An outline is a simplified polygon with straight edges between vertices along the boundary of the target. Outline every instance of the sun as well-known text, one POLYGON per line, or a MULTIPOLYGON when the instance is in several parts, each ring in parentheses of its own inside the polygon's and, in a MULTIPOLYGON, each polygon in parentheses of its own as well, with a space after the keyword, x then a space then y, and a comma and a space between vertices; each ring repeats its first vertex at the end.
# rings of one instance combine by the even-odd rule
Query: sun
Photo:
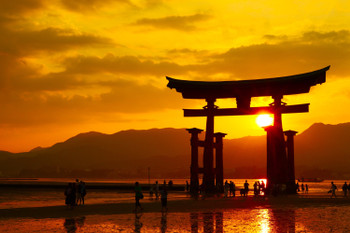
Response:
POLYGON ((257 116, 256 121, 257 125, 259 125, 261 127, 265 127, 269 126, 273 124, 273 116, 268 114, 261 114, 257 116))

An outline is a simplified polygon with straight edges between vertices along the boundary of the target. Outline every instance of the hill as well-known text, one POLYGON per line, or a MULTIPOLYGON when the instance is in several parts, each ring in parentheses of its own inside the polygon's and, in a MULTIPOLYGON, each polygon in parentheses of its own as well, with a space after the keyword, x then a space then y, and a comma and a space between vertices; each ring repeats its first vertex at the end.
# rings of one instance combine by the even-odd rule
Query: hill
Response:
MULTIPOLYGON (((157 178, 184 178, 189 176, 190 158, 190 136, 185 129, 177 129, 167 128, 165 129, 135 130, 120 131, 114 134, 104 134, 96 132, 81 133, 63 142, 58 143, 48 148, 36 148, 26 153, 13 153, 0 151, 0 175, 4 177, 74 177, 117 178, 147 178, 148 167, 150 167, 152 177, 157 178)), ((349 145, 350 123, 334 125, 327 125, 320 123, 316 123, 302 133, 298 134, 295 139, 295 160, 297 176, 309 177, 338 178, 346 179, 350 178, 350 161, 347 157, 349 153, 349 145)), ((258 136, 224 140, 224 165, 226 177, 241 178, 251 178, 264 177, 266 173, 266 136, 258 136)))

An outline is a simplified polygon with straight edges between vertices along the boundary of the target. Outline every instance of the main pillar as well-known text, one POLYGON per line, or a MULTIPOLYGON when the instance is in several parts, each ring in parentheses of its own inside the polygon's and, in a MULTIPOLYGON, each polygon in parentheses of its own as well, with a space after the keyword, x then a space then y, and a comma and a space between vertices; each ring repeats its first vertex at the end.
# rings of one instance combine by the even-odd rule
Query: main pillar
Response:
POLYGON ((211 99, 206 99, 207 103, 207 105, 205 109, 207 113, 206 132, 204 145, 203 172, 203 182, 204 190, 207 192, 211 193, 215 192, 215 186, 213 161, 214 137, 214 116, 215 104, 214 106, 215 99, 213 98, 209 98, 211 99))
POLYGON ((190 170, 191 174, 190 183, 190 192, 193 194, 197 194, 199 190, 199 179, 198 175, 199 171, 198 158, 198 153, 199 141, 198 134, 200 134, 203 130, 195 128, 191 128, 193 129, 187 129, 187 130, 191 135, 191 165, 190 170))
POLYGON ((273 96, 274 101, 273 105, 274 109, 274 123, 272 133, 272 153, 274 153, 274 162, 277 166, 273 167, 274 171, 273 172, 276 177, 276 186, 277 184, 276 190, 278 193, 286 191, 286 186, 288 181, 287 174, 287 159, 285 147, 285 143, 282 125, 282 117, 281 113, 282 103, 282 96, 278 95, 273 96))
POLYGON ((296 193, 295 182, 295 176, 294 157, 294 136, 295 136, 297 132, 296 131, 289 130, 284 132, 284 133, 287 137, 286 143, 287 151, 287 172, 288 176, 287 191, 288 193, 295 194, 296 193))
POLYGON ((224 181, 223 170, 223 138, 224 138, 226 134, 222 133, 216 133, 214 134, 215 140, 215 146, 216 152, 215 156, 216 166, 215 165, 216 185, 217 191, 222 192, 224 192, 223 179, 224 181))

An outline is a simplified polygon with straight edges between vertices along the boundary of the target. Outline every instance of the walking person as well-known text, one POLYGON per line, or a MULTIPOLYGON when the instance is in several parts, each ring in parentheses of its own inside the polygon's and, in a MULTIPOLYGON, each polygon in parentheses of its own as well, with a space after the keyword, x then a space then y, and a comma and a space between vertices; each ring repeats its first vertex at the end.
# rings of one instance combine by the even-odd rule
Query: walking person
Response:
POLYGON ((142 210, 144 208, 142 208, 140 203, 140 199, 143 199, 143 196, 141 186, 140 187, 139 182, 135 182, 135 211, 136 213, 138 209, 142 210))
POLYGON ((347 182, 345 182, 342 187, 343 193, 344 193, 344 197, 347 197, 347 193, 348 187, 347 182))
POLYGON ((337 187, 333 182, 332 180, 331 185, 331 189, 330 190, 331 194, 331 198, 334 196, 336 199, 336 195, 335 191, 337 190, 337 187))

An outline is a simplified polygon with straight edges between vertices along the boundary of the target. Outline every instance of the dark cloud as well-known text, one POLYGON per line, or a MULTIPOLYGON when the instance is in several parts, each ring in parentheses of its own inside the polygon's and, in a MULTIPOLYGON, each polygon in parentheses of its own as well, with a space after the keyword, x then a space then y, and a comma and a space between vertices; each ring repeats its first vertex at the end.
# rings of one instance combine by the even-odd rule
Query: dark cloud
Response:
POLYGON ((0 51, 12 54, 26 55, 38 51, 44 51, 48 52, 53 51, 59 51, 81 47, 88 46, 110 46, 113 44, 111 40, 102 37, 96 36, 89 34, 79 34, 75 33, 71 30, 66 30, 55 28, 47 28, 45 29, 36 31, 30 30, 9 30, 3 29, 0 38, 0 51))
POLYGON ((173 29, 183 31, 187 31, 196 30, 197 28, 194 24, 202 21, 207 20, 211 17, 209 15, 201 14, 194 14, 196 15, 184 16, 171 16, 160 18, 144 18, 139 20, 134 24, 136 25, 147 26, 151 26, 155 28, 166 29, 173 29))
POLYGON ((104 1, 98 0, 61 0, 62 5, 67 9, 71 11, 80 12, 82 13, 88 11, 95 11, 104 6, 105 6, 109 5, 113 3, 117 3, 124 4, 132 6, 133 4, 128 0, 102 0, 104 1))
POLYGON ((331 64, 330 72, 335 76, 340 77, 345 77, 350 75, 350 71, 348 68, 350 65, 350 40, 349 31, 343 30, 322 33, 313 31, 307 32, 296 38, 289 38, 285 36, 267 37, 273 39, 273 43, 266 43, 232 48, 224 53, 212 56, 214 61, 191 67, 192 71, 196 71, 203 74, 214 75, 219 73, 228 74, 230 78, 234 77, 238 79, 246 79, 263 78, 288 75, 315 70, 331 64), (278 41, 274 40, 278 37, 278 41))
POLYGON ((25 14, 42 8, 46 5, 44 0, 25 0, 15 1, 7 0, 4 0, 0 1, 0 15, 15 16, 25 14))
POLYGON ((144 85, 140 85, 135 82, 118 79, 109 83, 110 91, 97 97, 82 95, 67 96, 59 92, 34 92, 30 93, 26 92, 17 93, 13 92, 5 93, 0 93, 0 104, 2 107, 2 111, 7 113, 0 115, 0 121, 2 126, 21 125, 25 126, 34 125, 42 125, 63 122, 67 123, 82 122, 94 118, 117 113, 127 113, 135 114, 162 110, 167 109, 178 109, 184 106, 181 96, 176 93, 172 93, 169 89, 155 87, 149 84, 144 85))

